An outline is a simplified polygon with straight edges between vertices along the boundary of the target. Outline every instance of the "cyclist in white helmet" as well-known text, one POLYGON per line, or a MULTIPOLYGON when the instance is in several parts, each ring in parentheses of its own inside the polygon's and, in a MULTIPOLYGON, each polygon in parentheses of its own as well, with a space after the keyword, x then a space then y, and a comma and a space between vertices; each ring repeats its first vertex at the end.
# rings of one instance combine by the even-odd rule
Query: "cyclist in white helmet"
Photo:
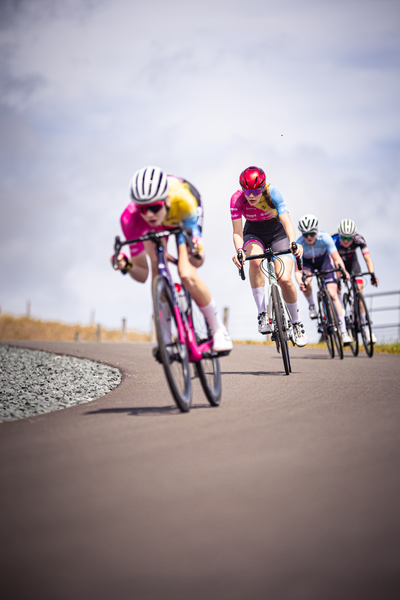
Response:
MULTIPOLYGON (((232 342, 217 310, 214 300, 208 288, 198 275, 197 268, 203 264, 204 258, 202 235, 203 212, 200 194, 193 185, 181 178, 166 174, 157 167, 147 166, 135 172, 130 183, 131 201, 121 216, 121 226, 126 239, 136 239, 151 230, 160 231, 175 227, 181 223, 192 229, 194 249, 193 254, 188 250, 183 234, 178 235, 178 270, 181 280, 200 309, 209 325, 213 335, 213 348, 215 352, 229 352, 233 346, 232 342)), ((130 245, 130 259, 122 253, 117 256, 118 267, 124 275, 127 271, 133 279, 139 282, 146 282, 149 272, 147 256, 150 260, 153 277, 158 273, 158 266, 154 243, 150 241, 130 245)))
MULTIPOLYGON (((315 270, 328 270, 341 266, 346 272, 346 278, 349 277, 343 261, 338 252, 332 237, 327 233, 318 229, 318 220, 316 216, 312 214, 305 214, 300 218, 298 227, 302 234, 296 241, 303 246, 303 270, 306 274, 310 274, 315 270)), ((346 328, 342 305, 338 296, 337 289, 337 278, 335 273, 329 273, 324 276, 326 285, 336 308, 340 323, 343 344, 349 344, 351 340, 346 328)), ((308 302, 309 306, 309 315, 311 319, 317 318, 317 313, 313 296, 311 278, 302 281, 302 272, 298 270, 296 265, 295 275, 301 290, 308 302)))
MULTIPOLYGON (((357 256, 357 248, 360 249, 366 263, 368 271, 371 275, 371 284, 377 287, 379 282, 375 275, 373 262, 364 237, 358 233, 356 223, 350 219, 342 219, 338 226, 338 232, 332 236, 338 251, 344 262, 347 271, 352 275, 359 275, 362 271, 357 256)), ((363 290, 363 277, 356 278, 358 287, 362 293, 363 290)), ((362 323, 365 323, 365 312, 361 312, 360 316, 362 323)), ((372 342, 376 343, 377 339, 374 333, 372 333, 372 342)), ((367 328, 367 335, 369 335, 369 329, 367 328)), ((360 308, 363 310, 363 306, 360 308)))

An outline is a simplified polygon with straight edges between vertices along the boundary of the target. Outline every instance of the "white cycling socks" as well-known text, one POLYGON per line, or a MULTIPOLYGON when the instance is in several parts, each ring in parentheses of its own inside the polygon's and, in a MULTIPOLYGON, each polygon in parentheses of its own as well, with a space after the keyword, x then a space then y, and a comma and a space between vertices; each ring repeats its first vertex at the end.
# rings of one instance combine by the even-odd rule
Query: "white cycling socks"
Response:
POLYGON ((313 299, 313 295, 311 292, 310 296, 305 296, 305 297, 307 300, 309 305, 312 306, 314 305, 315 307, 314 297, 313 299))
POLYGON ((252 290, 253 296, 257 306, 258 314, 263 313, 261 312, 266 312, 265 295, 265 287, 261 287, 259 288, 252 288, 252 290))
POLYGON ((298 311, 299 313, 298 307, 298 303, 297 301, 294 303, 290 303, 286 302, 286 305, 289 311, 291 318, 293 324, 299 322, 299 318, 298 311))
POLYGON ((224 327, 223 322, 218 312, 214 299, 212 298, 210 303, 203 307, 198 307, 204 316, 207 322, 211 329, 212 335, 219 329, 224 327))

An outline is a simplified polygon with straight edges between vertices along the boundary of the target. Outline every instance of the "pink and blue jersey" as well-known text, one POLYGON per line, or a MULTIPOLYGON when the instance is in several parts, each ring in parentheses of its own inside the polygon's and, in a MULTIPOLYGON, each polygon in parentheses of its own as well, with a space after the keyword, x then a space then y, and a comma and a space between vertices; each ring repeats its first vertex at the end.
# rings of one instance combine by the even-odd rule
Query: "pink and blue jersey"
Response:
POLYGON ((232 195, 230 205, 231 217, 232 221, 243 217, 248 221, 257 221, 255 222, 265 221, 278 220, 279 215, 288 212, 284 199, 278 189, 270 185, 268 187, 272 203, 274 207, 270 207, 267 201, 266 195, 264 192, 259 202, 254 207, 250 206, 242 190, 238 190, 232 195))

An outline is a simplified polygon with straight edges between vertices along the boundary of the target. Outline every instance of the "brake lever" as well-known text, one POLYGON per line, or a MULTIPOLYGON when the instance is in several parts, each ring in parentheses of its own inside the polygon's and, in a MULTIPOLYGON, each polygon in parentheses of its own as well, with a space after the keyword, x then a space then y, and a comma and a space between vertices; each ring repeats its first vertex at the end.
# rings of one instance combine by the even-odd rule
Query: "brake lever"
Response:
MULTIPOLYGON (((303 267, 301 258, 300 257, 296 257, 295 256, 298 269, 301 271, 303 267)), ((297 243, 293 241, 291 245, 293 254, 297 251, 297 243)))
POLYGON ((240 266, 239 271, 239 275, 243 281, 244 280, 246 279, 243 265, 243 254, 242 250, 239 250, 237 254, 238 260, 241 266, 240 266))

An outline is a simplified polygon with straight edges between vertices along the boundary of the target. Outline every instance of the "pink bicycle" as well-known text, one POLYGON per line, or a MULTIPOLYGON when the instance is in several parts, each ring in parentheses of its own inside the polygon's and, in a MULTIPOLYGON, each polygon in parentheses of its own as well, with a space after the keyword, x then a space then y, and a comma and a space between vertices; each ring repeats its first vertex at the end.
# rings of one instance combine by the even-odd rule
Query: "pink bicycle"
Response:
POLYGON ((191 406, 192 396, 191 374, 189 363, 193 363, 208 401, 213 406, 219 406, 221 399, 221 375, 218 355, 213 352, 213 338, 204 317, 182 284, 174 284, 166 265, 166 252, 162 238, 183 233, 189 248, 193 248, 190 230, 181 225, 168 231, 156 232, 152 231, 136 239, 121 241, 119 237, 115 237, 114 254, 114 268, 117 268, 116 258, 123 246, 141 241, 152 240, 156 246, 158 261, 158 274, 154 279, 152 289, 155 325, 158 344, 154 357, 162 364, 172 394, 177 405, 182 412, 188 412, 191 406))

